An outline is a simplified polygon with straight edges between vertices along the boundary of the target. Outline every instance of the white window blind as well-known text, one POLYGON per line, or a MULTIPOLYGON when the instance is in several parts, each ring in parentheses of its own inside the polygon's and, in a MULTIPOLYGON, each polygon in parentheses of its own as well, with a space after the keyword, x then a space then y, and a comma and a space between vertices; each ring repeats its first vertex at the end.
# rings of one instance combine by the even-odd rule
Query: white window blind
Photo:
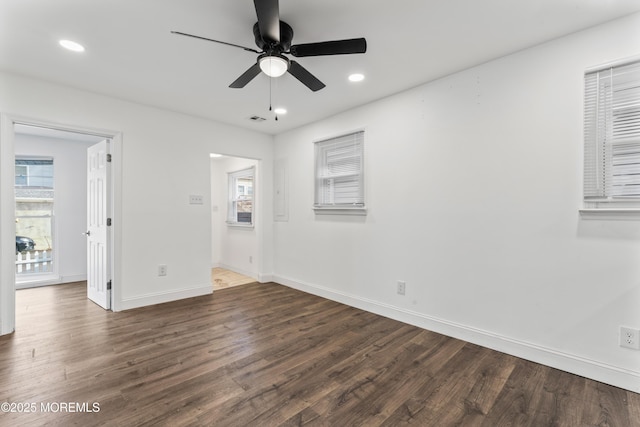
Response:
POLYGON ((353 133, 321 141, 315 143, 315 155, 316 161, 315 170, 316 174, 314 208, 364 208, 363 154, 364 130, 353 133))
POLYGON ((584 166, 584 195, 586 207, 594 208, 619 206, 640 208, 640 60, 635 62, 591 72, 585 75, 584 166))
POLYGON ((228 173, 228 197, 227 224, 235 226, 253 226, 254 220, 253 216, 254 208, 255 167, 228 173))

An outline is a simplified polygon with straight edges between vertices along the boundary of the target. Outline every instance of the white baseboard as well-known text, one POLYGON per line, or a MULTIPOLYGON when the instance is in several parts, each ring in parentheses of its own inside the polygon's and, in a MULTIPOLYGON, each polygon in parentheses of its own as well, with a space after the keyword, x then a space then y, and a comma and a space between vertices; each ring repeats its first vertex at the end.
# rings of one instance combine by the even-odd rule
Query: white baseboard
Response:
POLYGON ((118 305, 118 311, 132 309, 152 305, 158 304, 189 298, 211 294, 213 290, 211 283, 203 286, 175 291, 154 293, 132 298, 124 299, 118 305))
POLYGON ((258 276, 258 282, 260 283, 264 283, 273 282, 274 280, 274 275, 271 273, 268 274, 264 273, 259 273, 258 276))
POLYGON ((54 274, 45 274, 43 275, 35 275, 29 278, 29 280, 23 281, 16 281, 15 286, 16 290, 48 286, 62 284, 62 277, 58 276, 54 274))
POLYGON ((45 276, 28 281, 20 282, 16 282, 16 289, 24 289, 47 286, 64 284, 69 283, 78 282, 87 280, 86 274, 82 275, 64 276, 45 276))
POLYGON ((640 392, 640 372, 628 370, 589 359, 522 341, 479 329, 459 324, 442 319, 376 301, 345 293, 324 287, 301 282, 275 274, 272 278, 274 282, 351 306, 425 329, 472 343, 521 358, 635 392, 640 392))
POLYGON ((71 283, 75 282, 86 281, 87 280, 87 276, 88 275, 84 274, 82 275, 62 276, 61 276, 60 280, 62 281, 59 283, 71 283))

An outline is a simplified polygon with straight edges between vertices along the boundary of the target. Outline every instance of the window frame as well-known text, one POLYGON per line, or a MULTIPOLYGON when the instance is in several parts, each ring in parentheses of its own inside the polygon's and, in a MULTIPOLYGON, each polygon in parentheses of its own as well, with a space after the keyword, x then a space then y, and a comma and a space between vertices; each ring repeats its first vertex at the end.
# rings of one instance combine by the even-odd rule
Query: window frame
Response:
POLYGON ((20 234, 32 238, 36 241, 35 251, 40 253, 44 265, 37 267, 38 271, 19 271, 16 258, 16 285, 23 286, 34 283, 57 279, 59 266, 58 257, 59 250, 58 231, 56 217, 56 160, 54 156, 39 156, 15 154, 14 165, 14 207, 16 222, 16 235, 20 234), (44 228, 49 231, 49 235, 35 236, 31 233, 22 232, 17 225, 20 220, 23 224, 29 221, 39 222, 40 219, 48 223, 44 228), (18 212, 19 204, 30 203, 47 203, 46 213, 21 215, 18 212), (15 180, 16 176, 15 172, 16 166, 25 166, 27 170, 26 185, 16 185, 15 180), (42 175, 34 175, 34 166, 49 166, 52 174, 42 175), (31 190, 44 192, 40 194, 18 194, 18 193, 31 190), (43 249, 38 241, 44 239, 48 245, 48 249, 43 249), (33 180, 39 181, 42 185, 33 185, 33 180), (50 250, 49 256, 43 255, 50 250), (44 266, 44 272, 40 269, 44 266))
MULTIPOLYGON (((365 184, 365 160, 364 156, 365 148, 365 129, 361 128, 334 136, 314 141, 314 200, 313 209, 316 214, 341 215, 367 215, 365 184), (354 150, 356 161, 359 165, 358 171, 349 171, 333 175, 325 173, 331 163, 328 159, 330 154, 336 155, 339 150, 349 149, 350 144, 354 150), (348 180, 349 176, 354 177, 346 186, 356 184, 357 195, 349 202, 344 203, 324 200, 327 191, 331 192, 327 179, 334 183, 336 179, 344 178, 348 180)), ((338 155, 339 159, 343 161, 347 169, 357 165, 348 159, 348 155, 338 155)))
MULTIPOLYGON (((640 175, 634 180, 634 171, 629 172, 629 168, 640 167, 640 161, 632 161, 621 166, 613 166, 615 161, 627 153, 618 154, 614 152, 617 147, 632 147, 633 154, 640 153, 640 128, 633 130, 632 138, 621 137, 614 129, 620 126, 620 113, 615 114, 620 108, 621 98, 625 103, 628 97, 632 99, 631 106, 640 101, 640 63, 640 55, 587 69, 584 74, 583 94, 584 98, 583 197, 583 207, 579 212, 584 218, 640 218, 640 193, 636 195, 623 195, 616 187, 616 179, 632 177, 631 184, 640 186, 640 175), (638 74, 628 83, 621 83, 620 75, 627 70, 632 74, 638 74), (614 167, 625 169, 622 173, 614 173, 614 167)), ((640 110, 636 107, 636 112, 630 112, 635 117, 640 116, 640 110)))
POLYGON ((227 172, 228 183, 227 204, 227 217, 226 224, 231 227, 252 228, 255 226, 255 211, 256 177, 256 169, 254 165, 250 167, 230 172, 227 172), (237 196, 238 181, 243 178, 246 178, 250 176, 252 180, 251 193, 248 194, 249 198, 242 201, 251 200, 250 222, 238 221, 237 203, 241 200, 237 196))
POLYGON ((14 176, 14 187, 27 188, 31 187, 45 189, 53 189, 54 183, 54 171, 53 167, 54 161, 53 157, 31 156, 32 155, 20 156, 21 155, 15 157, 14 176), (39 167, 43 168, 50 167, 51 171, 51 175, 37 175, 34 173, 39 167), (24 174, 19 174, 18 169, 20 168, 24 168, 24 174), (18 178, 23 179, 25 183, 17 183, 18 178), (40 185, 35 185, 34 181, 40 182, 40 185), (45 185, 48 181, 49 185, 45 185))

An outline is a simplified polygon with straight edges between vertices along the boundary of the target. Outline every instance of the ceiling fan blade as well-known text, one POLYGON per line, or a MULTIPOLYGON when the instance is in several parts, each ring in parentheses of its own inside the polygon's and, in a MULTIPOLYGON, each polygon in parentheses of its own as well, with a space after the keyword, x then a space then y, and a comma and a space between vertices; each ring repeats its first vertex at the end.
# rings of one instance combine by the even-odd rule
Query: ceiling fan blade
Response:
POLYGON ((331 55, 352 54, 365 53, 367 48, 366 38, 357 38, 355 39, 350 39, 303 44, 294 45, 290 47, 290 52, 294 57, 299 57, 331 55))
POLYGON ((280 29, 279 6, 278 0, 254 0, 254 1, 258 22, 259 31, 262 38, 267 44, 278 44, 280 40, 280 29))
POLYGON ((254 49, 226 42, 212 39, 199 36, 181 32, 175 31, 171 31, 172 34, 176 34, 178 35, 185 36, 202 40, 213 42, 243 49, 243 50, 258 53, 262 53, 254 49))
POLYGON ((290 66, 288 72, 310 89, 315 92, 324 88, 326 84, 324 84, 298 63, 296 61, 290 60, 290 66))
POLYGON ((256 63, 246 71, 232 83, 229 87, 232 88, 243 88, 261 72, 261 70, 258 63, 256 63))

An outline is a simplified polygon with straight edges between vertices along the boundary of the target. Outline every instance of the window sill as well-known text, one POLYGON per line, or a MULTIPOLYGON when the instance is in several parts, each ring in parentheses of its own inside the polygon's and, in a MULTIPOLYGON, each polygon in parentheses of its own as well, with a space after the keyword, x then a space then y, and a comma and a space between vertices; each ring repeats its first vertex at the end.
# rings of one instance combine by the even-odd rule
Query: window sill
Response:
POLYGON ((579 209, 580 215, 583 219, 594 219, 617 220, 640 220, 640 209, 634 208, 592 208, 590 209, 579 209))
POLYGON ((314 205, 313 209, 316 215, 354 215, 363 216, 367 215, 367 209, 364 207, 315 207, 314 205))
POLYGON ((227 226, 229 227, 238 228, 248 229, 252 229, 254 228, 254 224, 252 223, 241 223, 227 222, 227 226))

